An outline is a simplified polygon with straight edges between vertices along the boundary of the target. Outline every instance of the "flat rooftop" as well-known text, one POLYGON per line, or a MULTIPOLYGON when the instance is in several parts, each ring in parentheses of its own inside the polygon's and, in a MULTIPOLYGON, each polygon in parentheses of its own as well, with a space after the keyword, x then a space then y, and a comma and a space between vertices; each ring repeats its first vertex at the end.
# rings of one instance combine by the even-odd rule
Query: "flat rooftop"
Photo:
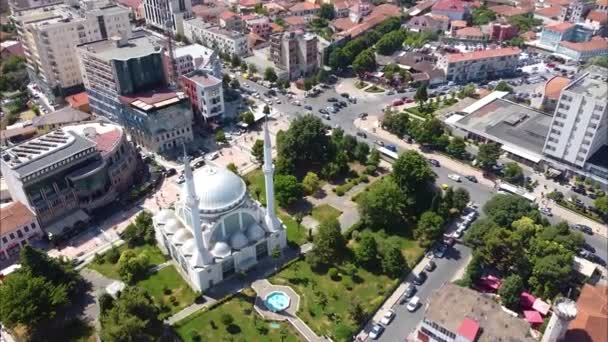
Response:
POLYGON ((433 293, 425 313, 425 319, 436 323, 454 333, 458 332, 462 322, 468 319, 474 321, 479 325, 481 332, 476 340, 478 342, 495 342, 499 341, 524 342, 531 342, 536 340, 530 335, 530 326, 525 320, 514 317, 504 312, 496 301, 488 296, 470 289, 447 283, 433 293))
POLYGON ((528 107, 506 100, 497 98, 492 101, 479 108, 455 122, 455 126, 465 130, 502 144, 512 145, 536 154, 542 155, 542 151, 549 129, 552 120, 552 116, 546 114, 528 107))
POLYGON ((85 150, 96 146, 94 141, 90 140, 75 133, 64 129, 60 129, 36 138, 32 139, 3 151, 1 156, 3 164, 4 163, 21 177, 25 176, 31 173, 38 171, 85 150))
POLYGON ((125 60, 142 57, 155 53, 161 53, 162 47, 158 40, 152 37, 145 35, 141 36, 137 36, 122 42, 116 42, 120 37, 113 37, 110 39, 93 42, 79 45, 79 48, 87 51, 103 61, 120 60, 125 60))
POLYGON ((147 112, 169 106, 181 102, 188 97, 182 92, 176 92, 169 89, 164 89, 162 90, 157 90, 122 96, 120 98, 123 103, 128 104, 136 108, 147 112))
POLYGON ((588 97, 593 97, 600 100, 606 100, 608 93, 608 69, 596 66, 593 66, 588 68, 582 76, 571 83, 566 89, 567 90, 576 93, 583 94, 588 97))

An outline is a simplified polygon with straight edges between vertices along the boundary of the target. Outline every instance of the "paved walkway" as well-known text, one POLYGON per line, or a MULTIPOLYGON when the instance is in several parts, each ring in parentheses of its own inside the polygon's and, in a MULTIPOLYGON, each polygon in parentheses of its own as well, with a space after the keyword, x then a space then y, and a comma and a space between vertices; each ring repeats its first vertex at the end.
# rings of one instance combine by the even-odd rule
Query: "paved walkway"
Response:
POLYGON ((210 298, 206 298, 206 301, 203 303, 195 303, 181 310, 166 320, 166 324, 172 325, 196 312, 217 302, 215 299, 210 298))
POLYGON ((167 261, 158 265, 157 265, 149 270, 149 273, 154 273, 159 271, 166 267, 173 265, 173 262, 171 261, 167 261))
MULTIPOLYGON (((473 175, 478 179, 479 183, 492 188, 496 186, 494 182, 483 177, 482 171, 469 165, 450 158, 444 155, 430 152, 430 153, 421 151, 418 145, 413 144, 409 144, 393 135, 379 128, 378 118, 374 116, 370 116, 367 120, 356 119, 354 123, 357 127, 394 144, 402 149, 415 150, 427 158, 432 158, 438 160, 442 166, 452 170, 458 170, 458 173, 465 175, 473 175)), ((569 222, 584 224, 589 226, 598 234, 608 238, 608 226, 597 222, 555 204, 549 201, 548 205, 552 210, 553 214, 569 222)), ((533 174, 532 178, 539 181, 539 185, 534 191, 539 203, 541 199, 540 192, 549 192, 557 186, 553 181, 545 179, 542 175, 533 174), (544 185, 548 185, 548 190, 544 190, 544 185)))
POLYGON ((267 319, 279 321, 289 321, 299 333, 309 342, 316 342, 329 341, 328 339, 319 336, 303 321, 297 316, 297 312, 299 309, 300 297, 291 287, 271 284, 267 279, 262 279, 252 283, 251 287, 253 288, 257 295, 254 308, 261 316, 267 319), (266 306, 263 299, 269 294, 276 291, 284 292, 290 299, 290 304, 288 308, 280 312, 274 312, 269 310, 266 306))

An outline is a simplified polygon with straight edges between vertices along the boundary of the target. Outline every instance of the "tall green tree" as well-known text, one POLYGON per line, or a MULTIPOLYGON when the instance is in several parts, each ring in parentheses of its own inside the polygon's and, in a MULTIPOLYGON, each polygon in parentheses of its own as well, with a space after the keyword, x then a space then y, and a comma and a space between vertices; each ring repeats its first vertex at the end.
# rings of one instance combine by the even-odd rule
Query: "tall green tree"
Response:
POLYGON ((528 216, 533 209, 530 204, 526 199, 516 195, 506 194, 499 194, 494 196, 484 205, 483 210, 486 214, 488 218, 503 227, 509 227, 511 223, 519 219, 524 216, 528 216))
POLYGON ((389 246, 382 257, 381 262, 383 272, 387 275, 392 278, 397 278, 409 271, 407 263, 400 249, 396 246, 389 246))
POLYGON ((480 145, 478 153, 476 159, 480 166, 487 169, 496 164, 497 161, 501 154, 501 150, 500 145, 492 142, 480 145))
POLYGON ((308 172, 304 178, 302 182, 303 188, 305 193, 310 195, 314 194, 319 190, 320 186, 320 180, 317 174, 313 172, 308 172))
POLYGON ((502 304, 508 308, 515 311, 519 311, 520 298, 521 294, 524 290, 524 284, 522 279, 518 274, 514 274, 505 278, 502 283, 499 289, 498 293, 500 297, 502 304))
POLYGON ((473 9, 472 14, 472 21, 473 25, 479 26, 488 24, 496 19, 496 14, 485 6, 481 6, 473 9))
POLYGON ((404 227, 408 216, 407 214, 408 206, 412 204, 391 178, 386 178, 377 182, 369 191, 362 193, 358 208, 362 219, 366 225, 375 229, 380 229, 395 230, 404 227))
POLYGON ((354 252, 357 263, 362 266, 368 269, 373 269, 378 266, 378 260, 379 255, 377 242, 372 234, 368 232, 362 233, 362 235, 358 245, 354 252))
POLYGON ((459 159, 463 159, 466 155, 467 151, 466 150, 466 143, 464 139, 460 137, 453 137, 446 148, 446 152, 450 155, 454 157, 459 159))
POLYGON ((443 218, 439 215, 431 211, 426 211, 428 212, 423 213, 419 220, 416 228, 414 231, 414 236, 418 241, 421 247, 425 248, 429 247, 435 243, 442 235, 444 230, 443 226, 444 222, 443 218))
POLYGON ((264 72, 264 79, 270 82, 275 82, 278 78, 273 68, 271 67, 267 67, 264 72))
POLYGON ((419 103, 419 107, 421 110, 428 99, 427 87, 424 83, 418 87, 414 96, 414 99, 419 103))
POLYGON ((519 164, 515 162, 508 162, 510 163, 506 163, 503 172, 504 179, 509 182, 515 184, 522 184, 524 179, 523 170, 519 164))
POLYGON ((263 140, 259 139, 257 139, 254 144, 253 144, 251 153, 254 158, 256 159, 257 163, 261 165, 263 163, 264 153, 264 144, 263 140))
POLYGON ((436 176, 423 156, 417 152, 412 150, 407 150, 399 156, 393 165, 392 177, 401 190, 408 194, 413 194, 419 190, 424 189, 427 185, 435 180, 436 176))
POLYGON ((347 68, 350 64, 349 56, 345 53, 344 49, 339 47, 332 50, 329 56, 329 65, 334 71, 341 70, 347 68))
POLYGON ((533 265, 532 275, 528 281, 535 295, 545 298, 552 298, 559 293, 566 293, 568 287, 569 287, 574 275, 573 268, 573 255, 568 253, 566 254, 552 254, 541 258, 533 265))
POLYGON ((417 125, 415 127, 412 131, 414 139, 420 144, 429 146, 436 149, 441 150, 445 149, 449 142, 446 138, 444 125, 438 118, 432 117, 417 125))
POLYGON ((385 112, 385 114, 382 123, 383 128, 389 132, 395 135, 402 139, 409 131, 410 126, 410 122, 409 115, 405 113, 389 110, 385 112))
POLYGON ((604 215, 608 215, 608 195, 603 195, 605 196, 597 197, 594 201, 594 206, 598 211, 604 215))
POLYGON ((276 175, 274 184, 275 190, 275 196, 279 205, 283 207, 289 206, 297 201, 302 198, 304 190, 301 183, 297 179, 294 175, 276 175))
POLYGON ((118 272, 122 280, 127 283, 132 284, 139 280, 143 279, 149 270, 150 268, 150 261, 148 256, 146 253, 142 253, 138 254, 133 250, 128 249, 124 251, 118 261, 118 272))
POLYGON ((353 69, 358 73, 369 72, 376 70, 376 63, 374 50, 370 48, 363 51, 357 55, 352 64, 353 69))
POLYGON ((319 17, 329 21, 334 19, 335 17, 335 9, 333 4, 323 4, 320 6, 319 13, 319 17))
POLYGON ((163 324, 158 318, 159 310, 147 292, 141 288, 137 287, 128 287, 123 290, 118 298, 114 302, 112 307, 101 315, 101 325, 102 327, 100 335, 102 341, 158 341, 159 337, 163 335, 163 324))
POLYGON ((342 259, 346 250, 346 242, 341 232, 340 225, 336 218, 319 224, 316 236, 314 237, 315 246, 312 252, 318 259, 321 264, 330 265, 335 263, 342 259))

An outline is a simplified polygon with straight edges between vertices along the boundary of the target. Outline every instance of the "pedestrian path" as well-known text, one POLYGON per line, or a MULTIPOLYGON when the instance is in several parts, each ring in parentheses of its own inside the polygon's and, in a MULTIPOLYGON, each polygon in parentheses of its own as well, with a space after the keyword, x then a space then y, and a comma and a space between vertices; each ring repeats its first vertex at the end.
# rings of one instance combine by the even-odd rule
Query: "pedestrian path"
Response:
POLYGON ((170 266, 173 264, 172 261, 167 261, 158 265, 157 265, 149 270, 149 272, 150 274, 155 273, 161 270, 166 267, 170 266))
POLYGON ((167 319, 166 322, 167 324, 172 325, 196 312, 217 302, 214 298, 205 297, 205 303, 194 303, 178 312, 167 319))

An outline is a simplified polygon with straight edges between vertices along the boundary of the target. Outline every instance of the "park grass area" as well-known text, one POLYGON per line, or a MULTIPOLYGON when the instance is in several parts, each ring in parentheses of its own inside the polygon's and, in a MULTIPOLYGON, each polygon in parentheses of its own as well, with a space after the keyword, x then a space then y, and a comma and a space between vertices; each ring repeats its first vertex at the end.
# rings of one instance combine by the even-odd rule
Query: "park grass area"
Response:
POLYGON ((324 222, 335 219, 338 219, 342 212, 334 207, 328 204, 323 204, 316 206, 312 209, 311 216, 318 222, 324 222))
POLYGON ((369 84, 363 81, 359 80, 355 82, 354 85, 357 89, 362 89, 368 86, 369 84))
POLYGON ((373 86, 367 88, 364 90, 365 92, 374 93, 383 93, 385 91, 384 89, 379 87, 375 85, 371 85, 373 86))
MULTIPOLYGON (((409 267, 413 268, 424 254, 424 249, 418 245, 418 242, 405 234, 391 233, 387 233, 383 230, 377 231, 365 229, 365 233, 371 233, 376 239, 378 246, 388 247, 389 246, 396 246, 400 249, 402 254, 407 261, 409 267)), ((349 241, 349 247, 352 249, 356 249, 358 243, 353 240, 349 241)))
MULTIPOLYGON (((357 276, 353 278, 343 275, 338 280, 332 280, 328 274, 315 273, 306 261, 300 260, 282 270, 269 280, 274 284, 291 286, 300 296, 300 308, 298 314, 318 335, 343 336, 338 332, 346 326, 354 333, 357 326, 352 320, 349 314, 349 309, 353 306, 354 300, 358 301, 367 315, 372 315, 374 310, 384 301, 390 290, 399 281, 380 274, 375 274, 361 268, 357 269, 357 276)), ((341 274, 343 274, 342 265, 335 266, 341 274)))
POLYGON ((418 106, 410 107, 405 109, 406 112, 410 113, 423 118, 427 118, 433 115, 437 111, 451 106, 458 102, 457 100, 448 99, 447 101, 442 101, 438 104, 437 102, 428 103, 428 102, 424 105, 422 109, 418 106))
MULTIPOLYGON (((96 271, 109 278, 116 279, 120 279, 118 272, 118 263, 113 264, 104 259, 103 263, 101 263, 97 260, 95 260, 88 265, 87 267, 92 269, 96 271)), ((146 253, 148 256, 150 261, 151 267, 158 265, 166 261, 166 257, 162 253, 156 246, 150 245, 144 245, 142 246, 134 247, 133 250, 137 253, 135 254, 146 253)), ((124 244, 116 248, 118 248, 119 253, 121 253, 129 248, 126 244, 124 244)))
POLYGON ((254 310, 255 293, 250 289, 246 289, 227 301, 211 309, 204 309, 178 322, 173 327, 183 342, 198 341, 244 341, 297 342, 302 341, 299 334, 286 322, 272 322, 266 321, 254 310), (227 326, 222 323, 221 317, 227 314, 233 318, 233 323, 227 326))
POLYGON ((195 293, 183 279, 173 265, 164 268, 152 274, 145 279, 138 282, 136 286, 143 288, 148 291, 155 301, 163 310, 165 314, 171 315, 176 313, 194 302, 196 297, 195 293))
MULTIPOLYGON (((286 227, 287 238, 288 242, 294 243, 300 245, 306 242, 306 229, 303 227, 299 227, 296 221, 283 209, 279 207, 275 200, 275 207, 278 216, 285 225, 286 227)), ((253 197, 259 200, 262 205, 266 205, 266 196, 264 179, 264 175, 261 169, 256 169, 243 176, 247 181, 249 190, 253 197), (259 198, 254 197, 259 190, 259 198)))

